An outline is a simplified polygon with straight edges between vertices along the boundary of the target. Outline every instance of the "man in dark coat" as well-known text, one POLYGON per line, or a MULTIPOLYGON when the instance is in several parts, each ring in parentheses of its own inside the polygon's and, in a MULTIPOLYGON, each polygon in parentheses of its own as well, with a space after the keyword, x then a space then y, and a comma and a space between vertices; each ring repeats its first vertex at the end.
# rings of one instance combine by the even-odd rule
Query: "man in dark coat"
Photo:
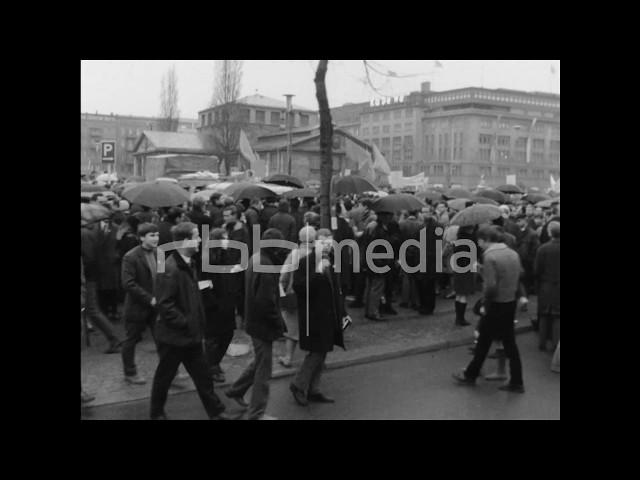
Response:
POLYGON ((279 203, 278 208, 278 212, 271 217, 268 223, 268 228, 276 228, 281 232, 285 240, 293 242, 296 242, 297 238, 297 232, 298 232, 295 220, 289 213, 290 209, 289 203, 286 199, 282 199, 279 203))
MULTIPOLYGON (((249 230, 246 224, 241 221, 241 206, 230 205, 223 208, 223 217, 224 225, 229 240, 239 242, 247 246, 249 258, 251 255, 251 246, 252 244, 249 230)), ((244 317, 244 304, 245 300, 244 293, 245 271, 238 272, 225 275, 225 282, 229 282, 230 292, 234 292, 236 308, 238 315, 244 317)), ((236 265, 241 263, 241 251, 234 248, 228 250, 226 256, 228 257, 229 265, 236 265)))
POLYGON ((551 214, 548 219, 543 226, 540 236, 540 245, 544 244, 549 241, 551 237, 548 230, 550 223, 554 221, 556 222, 560 222, 560 217, 558 212, 559 206, 553 209, 551 214))
MULTIPOLYGON (((426 245, 422 247, 426 249, 426 271, 413 274, 415 281, 420 303, 420 307, 418 313, 421 315, 432 315, 435 309, 436 301, 435 286, 437 275, 436 262, 437 254, 436 250, 437 240, 436 228, 439 226, 438 221, 432 216, 428 214, 423 216, 423 224, 420 231, 416 232, 418 236, 413 238, 419 241, 419 235, 421 230, 425 230, 426 245)), ((407 254, 409 256, 409 248, 407 254)), ((408 263, 410 258, 407 258, 408 263)))
POLYGON ((169 388, 181 363, 185 366, 195 385, 200 398, 211 420, 226 420, 231 418, 224 413, 225 407, 215 393, 213 383, 202 347, 203 332, 205 317, 195 269, 195 263, 192 258, 196 254, 200 240, 197 225, 190 222, 182 222, 173 229, 173 242, 182 242, 183 247, 171 253, 164 263, 164 273, 160 267, 156 279, 155 294, 159 315, 156 327, 156 336, 157 348, 160 359, 154 376, 151 394, 151 419, 167 420, 164 408, 169 388))
MULTIPOLYGON (((257 264, 272 268, 277 265, 281 265, 283 260, 278 249, 273 247, 262 248, 250 259, 248 268, 245 274, 245 330, 252 338, 255 356, 251 363, 226 393, 227 397, 234 400, 243 407, 249 406, 248 415, 248 420, 274 420, 275 418, 265 414, 269 395, 269 382, 272 372, 272 353, 273 341, 281 338, 286 330, 279 303, 279 267, 275 273, 263 273, 255 270, 257 264), (253 384, 251 400, 248 406, 243 397, 253 384)), ((268 229, 262 236, 262 240, 283 240, 282 234, 276 229, 268 229)))
POLYGON ((209 217, 212 219, 212 228, 218 228, 222 226, 224 222, 223 219, 223 205, 221 201, 221 194, 217 192, 210 195, 210 205, 208 209, 209 213, 209 217))
MULTIPOLYGON (((256 198, 253 198, 250 203, 250 206, 246 209, 244 213, 246 224, 249 234, 250 241, 249 245, 250 249, 250 254, 252 255, 255 253, 253 247, 253 226, 255 225, 260 226, 260 213, 262 209, 262 205, 260 199, 256 198)), ((261 229, 258 235, 258 239, 265 231, 261 229)))
POLYGON ((320 392, 319 384, 327 353, 333 350, 334 345, 344 348, 342 321, 346 314, 338 277, 333 267, 331 256, 332 251, 331 234, 327 229, 320 229, 316 245, 305 259, 301 260, 294 274, 293 288, 297 296, 298 310, 300 349, 309 352, 290 386, 295 401, 305 407, 309 402, 332 403, 335 401, 320 392))
POLYGON ((124 309, 124 321, 126 336, 122 349, 122 357, 125 381, 131 384, 143 384, 147 381, 138 374, 135 362, 135 347, 142 339, 143 333, 148 327, 152 334, 157 313, 154 292, 154 286, 156 278, 157 264, 156 250, 159 240, 158 227, 151 223, 143 223, 138 228, 138 234, 141 244, 135 247, 124 256, 122 263, 122 284, 126 293, 124 309))
POLYGON ((303 220, 303 213, 300 209, 300 200, 297 198, 293 198, 290 202, 291 210, 290 214, 294 219, 296 223, 296 232, 300 232, 300 229, 304 227, 303 220))
MULTIPOLYGON (((401 273, 402 283, 402 301, 399 305, 404 308, 417 308, 418 302, 418 295, 416 287, 416 279, 415 274, 410 274, 403 270, 401 273)), ((423 224, 418 218, 419 212, 412 211, 403 216, 399 222, 400 233, 400 237, 402 244, 408 240, 419 238, 419 232, 423 224)), ((417 259, 419 256, 419 249, 414 246, 410 246, 405 254, 407 261, 411 260, 412 263, 408 266, 414 266, 418 264, 417 259)))
POLYGON ((265 201, 264 208, 260 212, 259 216, 259 220, 261 228, 261 234, 265 232, 269 227, 269 222, 272 216, 273 216, 278 212, 278 208, 276 205, 276 198, 267 198, 265 201))
POLYGON ((201 197, 195 197, 193 200, 192 209, 187 215, 192 223, 196 224, 198 228, 199 235, 202 236, 203 234, 202 226, 206 224, 211 229, 213 225, 213 221, 211 217, 205 213, 204 208, 206 201, 201 197))
POLYGON ((539 245, 539 239, 536 233, 528 225, 528 218, 524 215, 520 215, 517 221, 519 229, 516 239, 517 243, 517 251, 520 257, 524 271, 524 275, 523 282, 528 294, 534 293, 534 265, 536 253, 539 245))
POLYGON ((554 351, 560 339, 560 222, 550 222, 549 227, 549 233, 551 237, 551 241, 544 244, 538 249, 535 262, 535 273, 538 291, 539 341, 539 349, 545 352, 550 329, 553 343, 551 351, 554 351))
POLYGON ((104 314, 99 306, 97 284, 99 275, 98 262, 98 258, 100 254, 98 232, 100 228, 100 224, 93 224, 81 228, 81 253, 84 266, 86 294, 85 305, 87 319, 103 333, 109 342, 109 346, 105 353, 119 353, 121 342, 115 334, 113 326, 104 314))
POLYGON ((97 260, 98 277, 97 281, 98 297, 101 309, 109 318, 113 322, 118 320, 118 291, 120 278, 119 258, 117 247, 117 228, 112 224, 111 220, 100 221, 100 228, 97 232, 97 247, 98 251, 97 260))
MULTIPOLYGON (((379 307, 380 301, 384 294, 386 274, 373 271, 369 268, 367 259, 365 258, 366 278, 367 282, 366 286, 364 304, 365 302, 365 318, 374 321, 382 321, 384 320, 380 315, 379 307)), ((392 237, 390 236, 388 226, 394 214, 386 212, 379 212, 377 222, 369 224, 363 236, 363 248, 361 251, 361 258, 365 257, 368 246, 373 242, 377 240, 382 240, 386 242, 384 245, 392 245, 392 237)), ((387 258, 375 258, 371 263, 378 269, 388 267, 389 270, 394 264, 393 254, 387 258)), ((377 254, 387 253, 386 248, 382 245, 376 245, 373 249, 372 253, 377 254)))
POLYGON ((163 220, 158 224, 159 240, 158 245, 163 245, 172 241, 171 229, 176 225, 184 212, 184 210, 178 207, 174 207, 169 209, 163 220))

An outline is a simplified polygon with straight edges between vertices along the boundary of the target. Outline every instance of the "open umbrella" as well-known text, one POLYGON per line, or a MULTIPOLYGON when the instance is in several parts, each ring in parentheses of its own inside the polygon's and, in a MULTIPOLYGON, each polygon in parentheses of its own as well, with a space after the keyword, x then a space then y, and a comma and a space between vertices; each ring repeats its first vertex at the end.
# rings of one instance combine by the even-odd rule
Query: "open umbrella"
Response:
POLYGON ((476 193, 476 196, 488 198, 495 201, 499 203, 504 203, 508 200, 507 195, 498 190, 492 189, 484 189, 476 193))
POLYGON ((131 176, 133 177, 129 177, 125 182, 126 183, 142 183, 146 181, 146 180, 144 177, 140 176, 131 176))
POLYGON ((523 190, 516 185, 502 185, 498 187, 497 186, 496 190, 509 194, 520 194, 524 193, 523 190))
POLYGON ((459 188, 452 188, 442 195, 447 199, 464 198, 469 198, 472 196, 470 192, 466 190, 459 188))
POLYGON ((81 226, 90 224, 91 223, 108 218, 110 215, 110 211, 105 207, 101 205, 95 204, 91 204, 81 203, 81 226))
POLYGON ((551 199, 551 197, 547 195, 539 193, 528 193, 522 197, 522 199, 530 203, 534 203, 534 204, 542 201, 551 199))
POLYGON ((138 184, 123 191, 122 196, 130 202, 153 208, 175 206, 190 201, 190 194, 176 183, 163 181, 152 181, 138 184))
POLYGON ((420 199, 424 200, 428 200, 433 202, 442 201, 444 198, 441 192, 440 192, 433 190, 427 190, 429 191, 418 192, 415 196, 420 199))
POLYGON ((85 183, 81 182, 81 191, 84 192, 103 192, 107 190, 107 188, 103 186, 89 183, 85 183))
POLYGON ((426 205, 412 194, 399 194, 390 194, 385 197, 380 198, 374 201, 372 208, 375 212, 388 212, 392 213, 404 210, 411 211, 420 210, 426 205))
POLYGON ((476 195, 471 198, 472 201, 478 204, 486 204, 498 206, 499 204, 498 202, 490 198, 485 197, 476 195))
POLYGON ((350 175, 341 177, 335 176, 332 180, 331 191, 333 195, 361 194, 368 191, 377 191, 377 187, 364 178, 356 175, 350 175))
POLYGON ((303 188, 295 189, 285 193, 282 195, 286 198, 302 198, 309 197, 313 198, 318 195, 318 191, 315 189, 306 187, 308 188, 303 188))
POLYGON ((278 173, 263 179, 263 183, 271 183, 279 185, 288 186, 295 188, 303 188, 304 184, 301 180, 295 177, 290 175, 282 174, 278 173))
POLYGON ((534 205, 537 207, 548 208, 555 204, 559 204, 560 202, 560 198, 558 197, 538 202, 534 205))
POLYGON ((466 208, 456 214, 451 221, 451 225, 467 226, 476 225, 489 222, 501 216, 501 211, 499 207, 491 205, 473 205, 466 208))
POLYGON ((460 211, 466 208, 467 203, 472 202, 474 202, 468 198, 457 198, 448 201, 447 204, 449 207, 455 210, 460 211))
POLYGON ((255 183, 245 182, 233 183, 222 192, 231 197, 236 201, 245 198, 253 199, 254 198, 276 197, 278 194, 273 190, 264 185, 259 185, 255 183))

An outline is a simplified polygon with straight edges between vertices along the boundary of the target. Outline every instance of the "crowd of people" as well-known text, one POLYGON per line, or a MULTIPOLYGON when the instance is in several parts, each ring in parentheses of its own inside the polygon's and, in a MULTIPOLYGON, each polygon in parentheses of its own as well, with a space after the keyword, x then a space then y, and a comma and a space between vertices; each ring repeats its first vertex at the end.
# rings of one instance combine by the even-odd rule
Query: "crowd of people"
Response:
MULTIPOLYGON (((230 419, 213 386, 227 380, 220 364, 239 326, 251 337, 255 358, 225 394, 251 419, 273 419, 267 412, 274 341, 285 338, 287 352, 276 361, 289 368, 297 347, 307 353, 289 389, 298 405, 334 401, 320 390, 321 373, 328 353, 336 346, 344 347, 343 329, 350 323, 349 310, 363 309, 365 320, 384 323, 398 314, 393 304, 425 316, 433 315, 437 299, 455 301, 455 327, 469 327, 467 308, 471 295, 483 290, 481 302, 474 310, 479 316, 473 362, 460 374, 453 375, 460 384, 474 384, 493 341, 498 342, 496 354, 510 360, 511 376, 504 389, 524 392, 521 364, 513 328, 517 308, 527 309, 527 296, 538 294, 537 316, 532 321, 539 333, 539 349, 555 351, 553 370, 559 371, 559 204, 545 210, 520 201, 499 206, 503 215, 489 224, 460 227, 449 224, 456 212, 444 202, 430 202, 418 211, 375 212, 373 197, 348 195, 333 200, 331 229, 320 228, 320 205, 313 199, 254 198, 237 201, 215 192, 208 201, 196 195, 191 203, 180 207, 152 209, 98 193, 83 201, 104 205, 111 213, 109 217, 81 228, 81 279, 83 312, 87 327, 99 329, 108 341, 107 354, 121 353, 125 382, 139 385, 147 382, 136 369, 135 348, 147 329, 154 338, 159 359, 151 388, 151 419, 167 419, 164 408, 170 386, 182 364, 191 377, 210 419, 230 419), (411 267, 419 266, 422 248, 426 250, 426 270, 409 273, 400 266, 400 246, 408 240, 420 241, 422 231, 427 245, 406 247, 406 264, 411 267), (459 273, 450 265, 451 256, 459 256, 458 267, 470 267, 469 246, 456 244, 461 238, 471 241, 481 253, 473 269, 459 273), (210 273, 203 269, 202 239, 205 233, 219 245, 208 250, 208 264, 228 267, 227 273, 210 273), (253 226, 258 226, 261 240, 286 240, 298 245, 294 250, 254 245, 253 226), (158 271, 157 246, 178 241, 181 247, 167 254, 164 271, 158 271), (254 261, 264 265, 294 265, 298 268, 270 274, 254 270, 254 261), (252 256, 247 269, 241 269, 241 251, 228 246, 231 240, 245 244, 252 256), (393 255, 367 262, 365 252, 385 253, 379 239, 391 244, 393 255), (361 254, 342 247, 336 259, 332 241, 354 240, 361 254), (124 322, 125 338, 116 336, 113 322, 124 322), (249 387, 253 387, 249 402, 244 400, 249 387), (437 255, 442 251, 442 270, 437 255)), ((93 400, 81 387, 82 403, 93 400)))

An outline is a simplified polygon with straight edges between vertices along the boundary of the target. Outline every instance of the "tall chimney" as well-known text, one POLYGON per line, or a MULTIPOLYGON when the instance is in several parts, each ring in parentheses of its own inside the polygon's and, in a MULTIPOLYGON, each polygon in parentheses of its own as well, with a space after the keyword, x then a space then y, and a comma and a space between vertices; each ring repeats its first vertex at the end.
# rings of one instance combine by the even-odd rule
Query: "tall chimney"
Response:
POLYGON ((431 87, 431 82, 427 81, 428 82, 422 82, 421 85, 421 92, 424 93, 430 93, 431 87))

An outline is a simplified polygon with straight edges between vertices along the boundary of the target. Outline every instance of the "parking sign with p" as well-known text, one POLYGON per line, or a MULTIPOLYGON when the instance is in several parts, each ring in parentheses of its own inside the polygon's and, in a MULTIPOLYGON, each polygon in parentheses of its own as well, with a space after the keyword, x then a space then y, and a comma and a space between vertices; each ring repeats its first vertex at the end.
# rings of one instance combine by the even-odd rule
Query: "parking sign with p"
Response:
POLYGON ((102 162, 115 162, 115 142, 111 141, 101 142, 102 162))

